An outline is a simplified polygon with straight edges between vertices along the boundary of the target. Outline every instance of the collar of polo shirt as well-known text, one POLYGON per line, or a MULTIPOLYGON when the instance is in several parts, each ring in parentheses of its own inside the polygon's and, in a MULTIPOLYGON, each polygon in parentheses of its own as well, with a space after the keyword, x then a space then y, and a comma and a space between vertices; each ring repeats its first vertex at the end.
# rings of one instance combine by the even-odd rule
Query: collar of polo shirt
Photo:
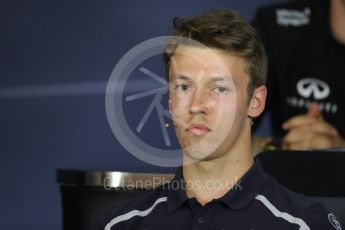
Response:
MULTIPOLYGON (((254 164, 246 174, 237 182, 231 190, 230 190, 222 197, 211 202, 223 202, 227 206, 232 209, 238 210, 246 208, 250 203, 254 201, 256 196, 260 193, 266 181, 269 177, 262 169, 260 164, 257 159, 254 164)), ((177 170, 177 171, 173 180, 169 183, 167 195, 167 210, 172 213, 189 200, 184 189, 182 185, 183 182, 182 167, 177 170)))

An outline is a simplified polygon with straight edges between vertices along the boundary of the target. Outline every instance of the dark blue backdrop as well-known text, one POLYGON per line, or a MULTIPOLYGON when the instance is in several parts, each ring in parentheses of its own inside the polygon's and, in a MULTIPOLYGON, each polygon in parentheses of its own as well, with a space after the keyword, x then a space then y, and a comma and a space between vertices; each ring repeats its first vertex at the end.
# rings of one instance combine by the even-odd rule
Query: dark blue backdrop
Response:
POLYGON ((230 1, 220 0, 208 1, 204 0, 180 1, 157 0, 153 1, 125 1, 103 0, 99 1, 81 0, 1 0, 0 5, 0 64, 0 171, 1 185, 0 194, 0 229, 61 229, 61 210, 59 190, 55 178, 56 168, 87 168, 132 171, 171 171, 171 169, 159 168, 141 162, 125 151, 114 137, 108 124, 105 111, 105 87, 114 66, 127 51, 140 42, 150 38, 167 34, 173 17, 179 15, 193 15, 214 8, 225 7, 239 10, 250 21, 257 6, 280 0, 267 0, 259 2, 255 0, 236 0, 230 1))

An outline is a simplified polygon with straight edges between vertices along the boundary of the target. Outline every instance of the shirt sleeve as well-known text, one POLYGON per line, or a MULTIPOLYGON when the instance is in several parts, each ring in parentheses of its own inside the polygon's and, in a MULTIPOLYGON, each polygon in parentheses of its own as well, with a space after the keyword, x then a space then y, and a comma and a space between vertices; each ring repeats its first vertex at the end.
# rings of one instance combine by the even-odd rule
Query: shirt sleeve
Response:
POLYGON ((305 219, 306 223, 310 228, 310 230, 342 230, 342 226, 336 218, 334 214, 328 211, 320 204, 316 204, 309 208, 306 213, 305 216, 304 221, 305 219))

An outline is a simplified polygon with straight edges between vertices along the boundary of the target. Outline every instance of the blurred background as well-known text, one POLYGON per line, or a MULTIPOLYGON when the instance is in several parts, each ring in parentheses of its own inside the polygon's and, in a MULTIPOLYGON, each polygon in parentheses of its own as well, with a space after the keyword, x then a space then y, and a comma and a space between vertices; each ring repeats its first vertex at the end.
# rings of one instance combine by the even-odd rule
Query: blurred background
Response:
MULTIPOLYGON (((181 1, 155 0, 151 1, 77 0, 0 0, 0 135, 0 229, 12 230, 27 229, 43 229, 58 230, 62 229, 61 199, 56 178, 56 169, 84 169, 141 172, 173 172, 175 169, 155 166, 140 161, 126 151, 116 139, 108 123, 105 107, 105 92, 107 82, 115 65, 129 50, 142 41, 159 36, 168 35, 172 20, 176 16, 185 16, 194 15, 215 8, 224 7, 240 11, 246 19, 251 20, 257 7, 282 0, 217 0, 209 1, 203 0, 181 1)), ((149 138, 153 145, 159 146, 164 143, 162 131, 157 123, 157 115, 153 114, 142 131, 142 139, 149 138)), ((125 110, 129 123, 137 125, 153 98, 147 97, 128 106, 125 110)), ((137 78, 126 90, 129 94, 152 89, 146 77, 137 78)), ((164 66, 160 63, 159 67, 152 67, 156 72, 164 76, 164 66)), ((265 125, 258 132, 262 134, 269 134, 269 128, 265 125)), ((172 136, 172 149, 176 144, 172 136)))

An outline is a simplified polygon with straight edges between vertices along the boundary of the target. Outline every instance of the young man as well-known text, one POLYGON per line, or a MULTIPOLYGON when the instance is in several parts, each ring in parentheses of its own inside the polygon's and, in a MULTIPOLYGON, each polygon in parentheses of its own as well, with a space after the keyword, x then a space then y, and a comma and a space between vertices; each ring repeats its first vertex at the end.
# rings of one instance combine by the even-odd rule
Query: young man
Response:
POLYGON ((263 230, 272 229, 314 229, 339 229, 333 215, 327 212, 322 206, 303 196, 289 191, 278 183, 261 169, 259 162, 254 162, 251 150, 251 119, 260 115, 264 108, 266 95, 265 79, 267 62, 264 50, 256 31, 236 12, 224 10, 216 10, 192 18, 174 20, 174 37, 167 42, 165 57, 170 86, 169 91, 169 104, 178 138, 183 151, 183 166, 179 169, 171 182, 146 194, 138 200, 116 204, 101 226, 104 230, 127 229, 177 229, 182 230, 199 229, 247 229, 263 230))

